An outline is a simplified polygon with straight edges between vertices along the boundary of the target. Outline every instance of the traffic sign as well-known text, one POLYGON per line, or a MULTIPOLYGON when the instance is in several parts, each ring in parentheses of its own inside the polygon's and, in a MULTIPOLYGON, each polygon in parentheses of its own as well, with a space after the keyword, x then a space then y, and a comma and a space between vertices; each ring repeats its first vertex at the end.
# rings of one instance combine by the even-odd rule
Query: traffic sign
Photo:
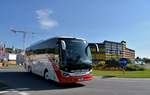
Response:
POLYGON ((120 63, 120 67, 123 68, 127 65, 127 59, 125 58, 120 58, 119 63, 120 63))
POLYGON ((120 64, 121 69, 122 67, 123 77, 125 74, 125 66, 127 65, 127 61, 129 61, 125 58, 120 58, 119 62, 120 64))

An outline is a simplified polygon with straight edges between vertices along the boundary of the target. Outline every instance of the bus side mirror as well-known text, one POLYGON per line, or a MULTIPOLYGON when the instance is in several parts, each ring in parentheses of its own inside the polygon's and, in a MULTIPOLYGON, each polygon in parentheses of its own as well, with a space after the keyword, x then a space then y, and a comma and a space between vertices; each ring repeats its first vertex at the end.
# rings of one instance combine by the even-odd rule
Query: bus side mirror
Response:
POLYGON ((61 40, 61 45, 63 50, 66 50, 66 44, 64 40, 61 40))
POLYGON ((97 44, 95 44, 96 48, 96 52, 99 52, 99 48, 97 44))

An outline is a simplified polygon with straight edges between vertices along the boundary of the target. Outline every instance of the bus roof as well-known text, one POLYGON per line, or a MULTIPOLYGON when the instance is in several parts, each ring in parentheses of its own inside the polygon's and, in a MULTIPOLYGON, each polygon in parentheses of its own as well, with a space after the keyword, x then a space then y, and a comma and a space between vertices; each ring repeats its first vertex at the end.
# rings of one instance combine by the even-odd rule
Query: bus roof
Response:
POLYGON ((71 37, 67 36, 59 36, 55 37, 49 38, 45 40, 41 40, 31 45, 27 48, 25 49, 27 50, 32 47, 38 44, 42 43, 51 39, 62 39, 60 38, 65 39, 73 39, 86 40, 82 38, 71 37))
POLYGON ((66 38, 67 39, 68 38, 73 39, 77 39, 86 40, 84 38, 80 38, 67 36, 55 36, 57 37, 53 37, 49 39, 56 38, 57 39, 62 38, 66 38))

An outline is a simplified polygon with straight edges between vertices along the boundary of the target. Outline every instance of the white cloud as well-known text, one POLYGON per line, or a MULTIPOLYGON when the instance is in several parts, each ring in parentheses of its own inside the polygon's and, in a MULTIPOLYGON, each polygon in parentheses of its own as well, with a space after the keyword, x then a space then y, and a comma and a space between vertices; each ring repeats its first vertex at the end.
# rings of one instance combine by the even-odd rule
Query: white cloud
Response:
POLYGON ((53 11, 51 10, 45 9, 41 9, 36 11, 38 21, 41 27, 41 28, 46 29, 50 29, 58 25, 57 21, 53 20, 51 17, 51 16, 53 13, 53 11))

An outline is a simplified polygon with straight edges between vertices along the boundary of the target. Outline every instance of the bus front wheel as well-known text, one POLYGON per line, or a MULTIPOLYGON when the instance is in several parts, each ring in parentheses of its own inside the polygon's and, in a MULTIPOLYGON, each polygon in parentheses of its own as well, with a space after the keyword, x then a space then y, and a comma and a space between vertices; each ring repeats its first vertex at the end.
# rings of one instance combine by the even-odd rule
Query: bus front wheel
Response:
POLYGON ((47 70, 46 69, 44 73, 44 77, 47 81, 49 79, 49 75, 47 70))
POLYGON ((28 66, 28 72, 31 73, 32 73, 32 70, 30 66, 28 66))

